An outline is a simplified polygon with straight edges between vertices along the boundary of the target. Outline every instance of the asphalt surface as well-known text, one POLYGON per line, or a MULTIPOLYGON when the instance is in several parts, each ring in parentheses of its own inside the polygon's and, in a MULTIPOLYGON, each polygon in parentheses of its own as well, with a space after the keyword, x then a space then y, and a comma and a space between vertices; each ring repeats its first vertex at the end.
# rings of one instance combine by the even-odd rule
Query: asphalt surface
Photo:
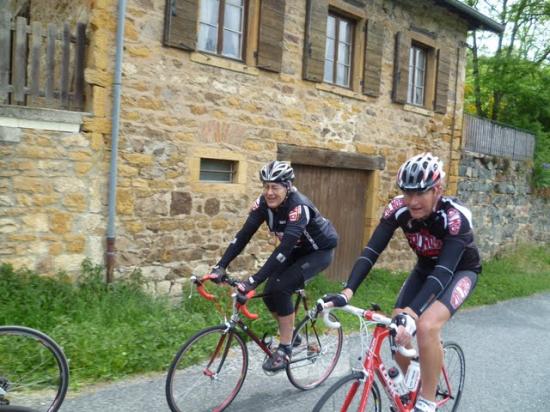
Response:
MULTIPOLYGON (((512 300, 489 306, 461 311, 449 322, 444 331, 444 339, 458 342, 463 348, 466 358, 466 382, 459 410, 465 412, 550 411, 550 328, 550 294, 541 294, 532 297, 512 300)), ((70 393, 60 412, 169 412, 164 393, 165 374, 159 374, 136 378, 119 383, 88 388, 78 394, 70 393)), ((261 370, 262 357, 256 353, 251 354, 248 376, 239 394, 227 411, 309 411, 328 387, 327 383, 313 391, 302 392, 294 388, 288 381, 284 373, 267 377, 261 370)), ((349 342, 355 341, 353 336, 347 338, 343 354, 331 381, 349 371, 349 361, 347 357, 349 342)), ((383 411, 389 411, 389 402, 383 396, 383 411)))

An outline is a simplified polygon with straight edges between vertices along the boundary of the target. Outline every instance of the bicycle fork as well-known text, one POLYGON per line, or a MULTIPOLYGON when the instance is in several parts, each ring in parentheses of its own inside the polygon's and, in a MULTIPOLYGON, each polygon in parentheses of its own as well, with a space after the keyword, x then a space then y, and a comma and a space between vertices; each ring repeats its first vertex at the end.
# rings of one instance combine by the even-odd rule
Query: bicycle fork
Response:
POLYGON ((215 349, 211 357, 209 362, 203 371, 203 374, 213 380, 218 378, 218 375, 224 364, 227 357, 228 352, 230 348, 233 335, 234 332, 230 330, 225 334, 221 336, 215 349), (217 358, 221 351, 223 350, 220 360, 219 364, 216 371, 212 371, 210 368, 217 358))

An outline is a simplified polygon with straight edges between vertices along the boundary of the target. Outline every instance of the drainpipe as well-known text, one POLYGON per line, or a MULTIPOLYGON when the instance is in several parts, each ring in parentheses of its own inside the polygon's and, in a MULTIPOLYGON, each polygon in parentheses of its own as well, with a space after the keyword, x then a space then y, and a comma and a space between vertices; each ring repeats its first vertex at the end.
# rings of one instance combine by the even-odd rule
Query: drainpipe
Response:
POLYGON ((117 179, 117 167, 118 149, 120 110, 121 80, 123 49, 126 0, 118 0, 117 30, 116 37, 115 72, 114 71, 113 94, 112 125, 111 144, 111 154, 109 178, 108 207, 108 220, 106 250, 106 267, 107 269, 106 280, 107 284, 112 282, 116 255, 115 242, 116 197, 117 179))

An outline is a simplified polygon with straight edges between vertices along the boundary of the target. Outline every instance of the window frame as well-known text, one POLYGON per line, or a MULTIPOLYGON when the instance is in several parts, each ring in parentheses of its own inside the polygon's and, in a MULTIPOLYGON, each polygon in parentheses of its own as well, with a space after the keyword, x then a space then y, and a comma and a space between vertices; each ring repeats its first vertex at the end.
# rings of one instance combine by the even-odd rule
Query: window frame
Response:
POLYGON ((409 50, 409 74, 407 96, 407 103, 417 106, 426 107, 427 88, 428 78, 428 61, 429 51, 425 46, 413 41, 409 50), (418 86, 418 81, 419 79, 417 75, 419 70, 418 59, 419 54, 422 54, 424 58, 423 65, 421 69, 423 73, 422 86, 418 86), (422 90, 421 102, 416 101, 416 90, 419 88, 423 89, 422 90))
MULTIPOLYGON (((328 26, 328 22, 331 17, 335 19, 334 57, 332 75, 332 81, 328 81, 326 77, 326 71, 323 75, 323 82, 332 85, 348 89, 353 89, 355 72, 354 67, 356 50, 355 52, 356 44, 356 33, 358 21, 355 19, 330 8, 327 17, 327 28, 328 26), (350 56, 348 68, 348 84, 346 85, 340 84, 336 82, 338 73, 337 74, 339 52, 340 35, 340 25, 339 23, 341 20, 346 21, 350 26, 350 33, 351 41, 349 45, 350 56)), ((325 45, 325 68, 327 63, 326 51, 329 38, 327 29, 325 45)))
POLYGON ((248 39, 249 13, 249 0, 243 0, 242 11, 241 18, 242 16, 240 51, 240 57, 237 57, 223 54, 223 45, 225 26, 224 28, 225 16, 225 5, 227 0, 219 0, 217 26, 217 37, 216 52, 200 48, 200 43, 199 39, 201 31, 201 24, 209 25, 201 20, 201 8, 203 0, 199 0, 198 8, 197 29, 197 52, 204 53, 240 62, 247 62, 248 39))
POLYGON ((230 159, 222 159, 210 157, 200 157, 199 166, 199 181, 205 183, 234 184, 238 173, 238 161, 230 159), (230 166, 228 170, 205 169, 203 165, 203 161, 210 161, 228 164, 230 166), (226 176, 227 175, 229 176, 229 180, 204 179, 202 177, 203 173, 211 173, 218 174, 226 176))
POLYGON ((437 67, 437 47, 436 38, 412 29, 409 31, 410 41, 409 46, 411 50, 414 47, 422 49, 425 51, 425 67, 423 104, 417 104, 409 101, 409 91, 412 89, 410 84, 407 85, 407 99, 406 104, 414 107, 426 109, 430 111, 434 111, 435 102, 437 67))

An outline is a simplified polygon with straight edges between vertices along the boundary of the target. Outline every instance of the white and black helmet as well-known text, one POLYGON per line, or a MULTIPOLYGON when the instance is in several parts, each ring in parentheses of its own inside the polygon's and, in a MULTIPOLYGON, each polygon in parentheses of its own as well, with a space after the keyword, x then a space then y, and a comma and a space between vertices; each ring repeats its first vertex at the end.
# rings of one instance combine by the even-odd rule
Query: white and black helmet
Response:
POLYGON ((412 157, 405 162, 400 168, 397 175, 397 184, 401 190, 424 191, 428 190, 432 188, 446 176, 443 170, 443 165, 439 158, 434 156, 431 153, 427 152, 412 157))
POLYGON ((284 162, 278 161, 273 161, 263 166, 259 174, 261 182, 273 182, 277 183, 292 182, 295 177, 293 169, 289 164, 284 162))

